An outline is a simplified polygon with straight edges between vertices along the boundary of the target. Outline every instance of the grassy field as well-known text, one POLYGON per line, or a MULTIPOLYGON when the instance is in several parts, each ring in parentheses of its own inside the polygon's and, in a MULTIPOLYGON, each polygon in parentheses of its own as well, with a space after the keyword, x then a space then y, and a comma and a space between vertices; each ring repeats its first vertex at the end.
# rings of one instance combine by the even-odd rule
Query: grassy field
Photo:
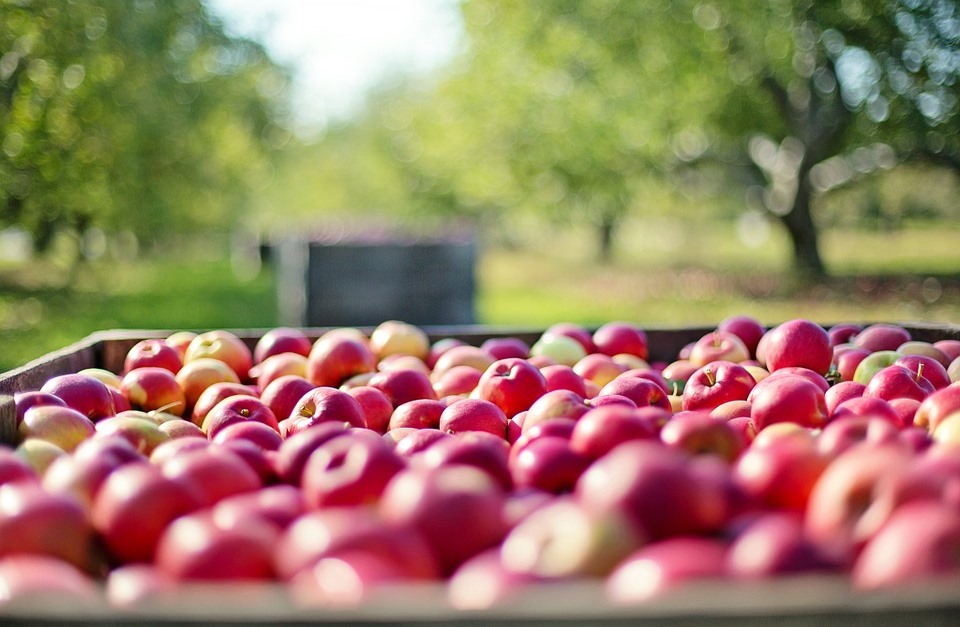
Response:
MULTIPOLYGON (((773 236, 754 248, 740 242, 730 227, 683 228, 671 223, 631 224, 620 239, 615 263, 596 264, 589 233, 547 232, 541 241, 518 250, 483 248, 478 263, 477 321, 488 325, 544 326, 561 320, 593 325, 617 318, 652 326, 712 324, 732 313, 748 313, 768 323, 801 316, 824 322, 878 320, 960 322, 960 228, 943 225, 890 233, 826 232, 822 251, 835 278, 823 285, 798 287, 790 281, 784 242, 773 236)), ((127 263, 97 262, 83 268, 72 285, 65 288, 66 270, 46 262, 0 265, 0 371, 10 369, 99 330, 117 328, 190 329, 225 328, 265 328, 278 324, 273 271, 265 265, 257 275, 241 279, 232 269, 229 258, 212 247, 201 254, 189 251, 127 263)))

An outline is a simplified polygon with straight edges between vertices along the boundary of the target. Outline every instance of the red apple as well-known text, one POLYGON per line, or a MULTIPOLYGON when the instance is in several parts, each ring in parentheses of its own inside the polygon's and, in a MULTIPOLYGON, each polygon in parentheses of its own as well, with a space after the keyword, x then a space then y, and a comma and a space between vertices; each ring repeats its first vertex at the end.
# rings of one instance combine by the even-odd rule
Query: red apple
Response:
POLYGON ((270 408, 257 397, 244 395, 234 395, 226 398, 217 403, 204 417, 201 428, 209 439, 214 439, 220 431, 231 425, 247 421, 259 422, 271 428, 279 433, 278 421, 270 408))
POLYGON ((950 385, 951 381, 947 368, 934 358, 925 355, 909 354, 905 354, 895 361, 894 364, 905 368, 914 373, 917 377, 921 377, 929 381, 935 389, 941 389, 950 385))
POLYGON ((520 412, 528 410, 535 401, 548 391, 546 381, 539 369, 528 361, 518 358, 507 358, 495 362, 489 366, 482 376, 474 392, 477 398, 489 401, 498 406, 509 419, 520 412))
POLYGON ((54 405, 63 407, 67 406, 65 402, 57 396, 49 393, 37 391, 17 392, 14 397, 16 412, 16 426, 19 427, 25 413, 31 407, 43 405, 54 405))
POLYGON ((903 344, 911 340, 910 333, 904 328, 898 325, 886 324, 873 324, 866 327, 850 339, 852 343, 857 346, 873 352, 882 351, 894 351, 903 344))
POLYGON ((174 581, 152 564, 142 563, 120 565, 109 572, 104 583, 104 591, 107 603, 113 608, 143 608, 146 604, 159 602, 175 593, 176 585, 174 581))
POLYGON ((934 360, 946 370, 952 360, 946 353, 929 342, 915 340, 911 340, 902 344, 895 351, 905 356, 920 356, 934 360))
POLYGON ((944 353, 951 362, 960 357, 960 340, 956 339, 945 339, 933 342, 933 346, 944 353))
POLYGON ((268 357, 262 362, 256 364, 249 370, 249 375, 256 383, 256 389, 262 391, 274 380, 282 376, 291 375, 306 377, 307 371, 307 357, 294 353, 282 353, 268 357))
POLYGON ((764 347, 764 364, 770 372, 786 367, 795 366, 807 368, 823 376, 829 371, 833 358, 833 351, 828 333, 819 325, 806 319, 794 319, 776 326, 765 334, 764 347))
POLYGON ((746 369, 736 363, 728 361, 713 361, 694 372, 686 382, 682 397, 682 406, 684 410, 710 410, 729 401, 746 400, 755 384, 753 377, 746 369))
POLYGON ((451 369, 460 366, 468 366, 483 372, 497 359, 488 350, 468 345, 461 345, 450 349, 441 355, 437 360, 432 372, 435 380, 451 369))
POLYGON ((734 480, 746 495, 769 508, 786 509, 802 512, 805 508, 813 487, 831 459, 817 449, 815 440, 809 436, 785 435, 769 439, 762 444, 758 444, 765 431, 760 431, 756 440, 740 457, 734 466, 734 480))
POLYGON ((115 410, 109 389, 103 382, 89 375, 74 374, 65 374, 50 378, 40 387, 40 392, 51 394, 60 398, 68 406, 78 411, 91 420, 95 421, 115 415, 115 410))
POLYGON ((828 415, 832 416, 840 404, 850 399, 862 397, 866 387, 865 385, 854 381, 846 380, 836 384, 826 391, 824 396, 828 415))
POLYGON ((202 392, 194 405, 190 416, 190 420, 199 426, 203 424, 204 419, 209 411, 222 400, 235 395, 246 395, 252 397, 257 397, 257 392, 253 387, 243 384, 225 381, 223 382, 213 383, 202 392))
MULTIPOLYGON (((500 484, 504 490, 510 490, 513 486, 509 465, 509 446, 503 438, 481 431, 474 431, 439 439, 435 436, 428 438, 428 444, 412 460, 428 468, 436 468, 456 464, 473 466, 485 472, 500 484)), ((401 452, 398 445, 398 454, 410 457, 413 452, 401 452)), ((411 440, 405 449, 414 445, 414 441, 409 437, 403 441, 411 440)))
POLYGON ((172 372, 163 368, 150 366, 135 368, 126 373, 121 382, 121 391, 131 404, 131 408, 149 412, 154 410, 163 411, 178 416, 182 416, 186 408, 186 399, 183 391, 172 372))
POLYGON ((209 506, 231 495, 255 491, 261 487, 261 479, 245 460, 238 455, 222 447, 216 447, 186 451, 165 461, 161 468, 163 475, 171 480, 192 485, 204 505, 209 506))
POLYGON ((140 341, 129 350, 124 361, 124 373, 139 367, 160 367, 168 370, 175 375, 182 366, 182 354, 164 339, 146 339, 140 341))
POLYGON ((490 401, 481 399, 463 399, 454 402, 442 410, 439 416, 438 425, 439 430, 453 434, 478 431, 489 433, 502 438, 506 438, 507 417, 499 406, 490 401))
POLYGON ((431 447, 438 442, 447 440, 453 438, 452 435, 434 428, 423 428, 421 429, 412 429, 403 435, 396 443, 395 452, 403 457, 409 458, 431 447))
POLYGON ((370 378, 368 385, 379 389, 388 397, 395 408, 411 400, 424 399, 436 400, 437 396, 428 375, 421 371, 410 369, 401 369, 382 372, 378 372, 370 378))
POLYGON ((476 387, 484 372, 471 366, 460 365, 452 367, 432 378, 434 391, 438 398, 456 395, 469 395, 476 387))
POLYGON ((21 457, 15 454, 13 450, 4 446, 0 445, 0 487, 4 484, 22 481, 27 482, 37 482, 40 478, 35 469, 31 466, 21 457))
POLYGON ((899 419, 897 423, 904 428, 913 427, 916 413, 922 403, 916 399, 900 398, 892 400, 888 402, 897 414, 899 419))
POLYGON ((531 488, 557 494, 572 491, 578 480, 592 459, 572 449, 567 438, 552 436, 543 436, 532 440, 522 447, 517 455, 510 458, 510 471, 514 485, 520 488, 531 488))
POLYGON ((610 382, 600 390, 598 397, 614 394, 628 398, 639 407, 651 406, 667 410, 672 410, 669 398, 660 385, 646 378, 636 377, 620 376, 610 382))
POLYGON ((438 428, 441 418, 441 414, 448 408, 444 403, 433 399, 415 399, 402 404, 396 407, 391 414, 388 425, 388 430, 408 427, 413 428, 438 428))
POLYGON ((0 559, 0 606, 25 602, 28 606, 41 607, 55 598, 61 605, 80 609, 97 607, 100 599, 97 583, 80 569, 58 558, 42 555, 18 554, 0 559))
POLYGON ((717 330, 732 333, 739 337, 747 348, 750 356, 755 356, 757 345, 767 329, 756 319, 747 315, 732 315, 721 320, 717 327, 717 330))
POLYGON ((432 370, 435 366, 440 356, 447 351, 454 347, 466 345, 466 342, 458 338, 450 337, 446 337, 437 340, 432 344, 425 363, 432 370))
POLYGON ((286 438, 278 451, 275 466, 276 472, 280 480, 291 485, 300 486, 303 469, 310 455, 318 447, 331 438, 344 436, 352 427, 351 423, 331 421, 320 423, 308 429, 303 430, 286 438))
POLYGON ((825 423, 828 417, 825 403, 824 392, 816 385, 805 378, 797 376, 790 376, 758 384, 749 397, 751 405, 751 418, 760 433, 771 424, 782 422, 791 422, 804 427, 820 428, 825 423))
POLYGON ((184 357, 184 366, 199 359, 210 358, 223 362, 242 380, 246 380, 253 362, 252 353, 246 344, 237 336, 233 333, 225 330, 213 330, 198 334, 187 347, 184 357))
POLYGON ((380 433, 384 433, 388 430, 389 424, 394 408, 389 399, 382 391, 371 386, 358 386, 345 391, 351 396, 356 399, 362 408, 367 428, 380 433))
POLYGON ((729 425, 726 421, 715 418, 705 411, 683 411, 673 415, 660 432, 660 440, 670 446, 695 454, 708 454, 715 455, 729 463, 734 462, 746 448, 747 442, 738 431, 729 425))
POLYGON ((221 444, 238 439, 251 442, 263 450, 274 451, 278 450, 283 441, 279 433, 278 428, 256 420, 244 420, 217 429, 215 435, 210 439, 217 444, 221 444))
POLYGON ((732 400, 721 404, 709 411, 709 413, 712 417, 728 421, 737 418, 745 418, 749 419, 751 410, 750 402, 746 400, 732 400))
POLYGON ((10 482, 0 486, 0 559, 15 554, 35 554, 59 558, 81 569, 90 568, 92 559, 91 546, 93 535, 85 511, 72 496, 48 492, 36 482, 10 482))
POLYGON ((451 575, 447 588, 447 599, 452 607, 460 611, 485 610, 510 602, 516 602, 521 598, 529 585, 543 580, 531 574, 515 572, 504 565, 501 559, 501 552, 498 547, 483 552, 467 560, 451 575))
POLYGON ((377 360, 367 341, 341 333, 328 333, 319 338, 313 346, 308 356, 306 377, 317 386, 337 387, 347 380, 357 375, 375 372, 377 360))
POLYGON ((824 554, 805 534, 802 516, 798 512, 767 510, 752 516, 735 538, 728 551, 726 573, 736 579, 755 580, 769 578, 774 576, 836 571, 839 565, 824 554))
POLYGON ((560 390, 569 390, 583 397, 587 397, 587 389, 582 377, 575 372, 571 366, 560 364, 555 364, 541 368, 541 373, 544 377, 547 383, 547 391, 560 390))
POLYGON ((246 520, 254 519, 272 526, 278 531, 284 531, 295 520, 307 511, 306 501, 301 489, 285 484, 279 484, 265 487, 254 492, 243 493, 221 499, 210 511, 214 523, 221 528, 231 528, 243 525, 246 520))
POLYGON ((904 367, 897 365, 893 365, 882 369, 872 376, 864 392, 864 397, 873 398, 878 398, 889 401, 895 398, 911 398, 921 401, 934 392, 934 386, 924 377, 904 367))
POLYGON ((317 387, 305 378, 294 375, 286 375, 270 383, 261 393, 260 400, 268 406, 279 421, 289 417, 296 407, 299 401, 310 391, 317 387))
POLYGON ((530 429, 547 421, 563 418, 575 421, 588 412, 591 408, 583 397, 569 390, 553 390, 545 393, 533 403, 527 412, 522 425, 522 433, 527 433, 530 429))
POLYGON ((184 364, 183 368, 175 375, 176 379, 184 393, 188 411, 192 412, 193 408, 204 391, 215 383, 224 382, 239 384, 241 378, 225 363, 217 359, 209 358, 198 358, 184 364))
POLYGON ((751 352, 740 337, 731 332, 718 330, 707 334, 695 342, 690 351, 689 361, 700 367, 716 361, 723 361, 736 363, 744 361, 750 358, 751 352))
POLYGON ((394 476, 406 467, 405 461, 381 437, 367 437, 363 434, 374 434, 365 430, 355 430, 345 436, 331 439, 317 447, 306 462, 301 480, 303 493, 309 507, 318 508, 372 504, 378 501, 385 487, 394 476))
POLYGON ((836 355, 835 360, 835 365, 842 381, 853 381, 860 363, 867 357, 871 355, 870 351, 860 348, 851 348, 836 355))
POLYGON ((317 387, 307 392, 299 401, 289 417, 282 420, 279 424, 281 435, 285 438, 325 422, 334 422, 341 423, 346 422, 355 427, 366 427, 363 410, 358 401, 346 392, 330 387, 317 387))
POLYGON ((856 334, 862 330, 862 325, 851 323, 841 323, 831 326, 828 330, 828 334, 830 338, 832 346, 836 346, 850 342, 856 334))
POLYGON ((648 339, 645 331, 632 323, 621 321, 613 321, 602 325, 594 331, 592 339, 597 351, 610 356, 621 354, 633 355, 641 359, 646 360, 648 356, 648 339))
POLYGON ((852 414, 837 416, 827 424, 817 438, 817 445, 821 452, 832 458, 860 443, 879 444, 898 439, 899 430, 895 424, 888 419, 870 415, 857 415, 852 414))
POLYGON ((278 327, 269 330, 261 336, 254 347, 253 356, 253 363, 258 364, 262 363, 272 356, 287 353, 297 354, 305 357, 310 354, 312 343, 308 336, 301 329, 286 327, 278 327))
POLYGON ((960 409, 960 384, 954 383, 947 387, 936 391, 922 401, 915 414, 914 425, 925 428, 932 433, 936 430, 939 425, 946 417, 960 409))
POLYGON ((623 559, 605 580, 605 596, 614 603, 623 605, 645 603, 659 598, 690 582, 708 580, 720 580, 726 576, 727 546, 722 540, 696 537, 674 537, 645 545, 623 559))

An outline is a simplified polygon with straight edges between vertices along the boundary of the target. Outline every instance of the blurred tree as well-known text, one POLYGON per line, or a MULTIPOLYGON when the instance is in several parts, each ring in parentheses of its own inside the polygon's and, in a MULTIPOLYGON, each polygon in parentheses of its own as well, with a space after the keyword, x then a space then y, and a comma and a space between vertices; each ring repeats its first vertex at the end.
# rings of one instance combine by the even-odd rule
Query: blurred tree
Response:
POLYGON ((816 277, 825 274, 813 208, 814 197, 864 175, 893 167, 899 159, 934 158, 955 167, 960 161, 957 92, 960 82, 960 16, 950 0, 729 0, 719 3, 691 0, 505 2, 501 0, 466 0, 462 6, 468 38, 467 52, 430 93, 394 102, 387 117, 393 149, 417 195, 433 208, 501 217, 526 208, 552 215, 559 221, 589 221, 597 226, 600 255, 608 258, 617 224, 640 203, 643 187, 652 175, 670 174, 682 186, 699 164, 720 164, 748 189, 746 206, 777 218, 789 233, 796 272, 816 277))
POLYGON ((236 219, 250 189, 270 177, 270 153, 284 142, 287 134, 279 123, 288 72, 270 60, 260 44, 228 36, 199 0, 91 0, 73 3, 56 0, 0 0, 0 169, 0 227, 15 224, 28 230, 42 251, 60 229, 80 234, 95 225, 109 234, 128 230, 149 244, 167 234, 196 229, 229 227, 236 219))

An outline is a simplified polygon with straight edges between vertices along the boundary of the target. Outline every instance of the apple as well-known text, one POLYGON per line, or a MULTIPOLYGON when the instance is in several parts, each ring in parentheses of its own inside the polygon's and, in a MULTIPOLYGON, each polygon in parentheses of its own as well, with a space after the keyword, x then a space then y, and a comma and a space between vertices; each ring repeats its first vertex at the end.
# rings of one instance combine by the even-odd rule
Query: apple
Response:
POLYGON ((317 387, 305 378, 294 375, 285 375, 271 382, 260 394, 260 400, 269 407, 279 421, 291 415, 300 400, 310 391, 317 387))
POLYGON ((844 380, 832 386, 826 391, 824 396, 828 415, 832 416, 839 405, 844 402, 853 398, 857 398, 862 397, 866 388, 864 384, 850 380, 844 380))
POLYGON ((954 383, 947 387, 936 391, 924 399, 915 412, 914 425, 925 428, 931 433, 935 432, 940 423, 949 415, 960 410, 960 384, 954 383))
POLYGON ((249 375, 256 383, 256 390, 264 390, 274 379, 287 375, 306 377, 307 371, 307 357, 296 353, 282 353, 268 357, 263 361, 256 364, 250 369, 249 375))
POLYGON ((377 359, 369 345, 365 340, 345 334, 327 332, 314 343, 307 359, 306 370, 306 378, 317 386, 337 387, 347 380, 357 375, 376 372, 377 359))
POLYGON ((478 384, 483 372, 471 366, 459 365, 450 368, 432 378, 434 392, 438 398, 459 395, 465 396, 470 394, 478 384))
POLYGON ((172 372, 160 367, 145 366, 132 369, 125 374, 121 382, 121 391, 130 403, 131 408, 149 412, 158 410, 173 414, 177 416, 182 416, 186 408, 186 399, 183 391, 172 372))
POLYGON ((782 435, 763 441, 759 439, 766 432, 761 430, 751 446, 744 451, 733 467, 734 481, 748 497, 768 508, 791 510, 801 512, 805 509, 813 487, 830 462, 830 458, 820 451, 812 437, 800 435, 803 431, 794 431, 794 435, 782 435))
POLYGON ((485 370, 473 394, 480 399, 490 401, 499 407, 507 417, 511 418, 520 412, 528 410, 535 401, 546 393, 547 389, 546 381, 539 369, 528 361, 520 358, 509 358, 496 361, 485 370))
MULTIPOLYGON (((911 398, 921 401, 935 391, 933 384, 920 374, 896 364, 881 369, 872 376, 864 392, 864 397, 878 398, 889 401, 895 398, 911 398)), ((921 366, 920 371, 924 371, 921 366)))
POLYGON ((514 486, 521 488, 532 488, 543 491, 558 494, 572 491, 582 473, 592 460, 588 457, 572 449, 567 438, 545 435, 527 442, 515 456, 510 456, 510 471, 514 486))
POLYGON ((44 555, 24 554, 15 554, 0 559, 0 606, 24 602, 27 606, 50 603, 50 599, 55 599, 64 606, 80 609, 97 607, 100 599, 98 584, 80 569, 58 558, 44 555))
POLYGON ((306 608, 351 608, 365 606, 380 590, 398 585, 408 579, 402 567, 384 555, 363 549, 355 549, 350 551, 336 552, 320 559, 291 578, 288 585, 290 598, 296 606, 306 608))
POLYGON ((35 554, 59 558, 78 568, 85 569, 91 567, 92 555, 90 550, 93 534, 85 512, 77 500, 70 496, 49 492, 34 482, 12 482, 0 486, 0 559, 15 554, 35 554))
POLYGON ((252 386, 234 382, 225 381, 214 383, 205 389, 197 399, 191 411, 190 420, 199 426, 202 425, 207 413, 223 399, 237 395, 246 395, 252 397, 258 397, 256 390, 252 386))
POLYGON ((960 356, 960 339, 946 339, 933 342, 933 346, 942 352, 952 362, 960 356))
POLYGON ((438 438, 435 434, 431 437, 417 439, 408 436, 403 442, 409 442, 401 451, 399 445, 396 453, 409 458, 427 468, 435 468, 456 464, 468 465, 484 471, 507 491, 514 488, 509 465, 510 447, 503 438, 483 431, 472 431, 453 436, 438 438), (417 443, 426 445, 419 449, 419 455, 410 450, 417 443))
POLYGON ((277 418, 266 404, 254 396, 242 395, 234 395, 226 398, 217 403, 205 416, 201 425, 201 429, 209 439, 214 439, 220 431, 231 425, 247 421, 259 422, 271 428, 279 434, 279 427, 277 418))
POLYGON ((378 325, 372 332, 369 339, 370 347, 379 361, 388 355, 399 354, 410 355, 426 361, 430 351, 430 341, 426 333, 418 327, 401 321, 389 320, 378 325))
POLYGON ((862 330, 862 326, 854 323, 840 323, 829 327, 828 332, 832 347, 851 342, 854 336, 862 330))
POLYGON ((656 441, 634 440, 619 445, 593 463, 584 471, 576 485, 574 495, 591 512, 622 512, 649 541, 678 535, 711 533, 718 530, 723 523, 727 510, 726 499, 710 486, 700 482, 691 472, 688 454, 656 441), (650 503, 657 503, 657 507, 650 507, 650 503))
POLYGON ((525 341, 519 338, 511 336, 504 337, 492 337, 485 340, 481 343, 479 348, 488 353, 494 360, 509 358, 522 358, 527 359, 530 355, 530 345, 525 341))
POLYGON ((850 339, 856 346, 875 352, 882 351, 895 351, 898 347, 911 340, 911 335, 907 330, 898 325, 878 323, 866 327, 850 339))
POLYGON ((412 467, 398 473, 387 486, 381 498, 378 509, 381 516, 391 526, 413 528, 426 539, 443 575, 448 576, 469 558, 500 543, 508 531, 504 513, 505 494, 495 480, 481 470, 464 465, 453 465, 430 469, 412 467))
POLYGON ((454 347, 466 345, 466 342, 458 338, 450 337, 444 337, 434 342, 431 346, 427 358, 425 362, 428 368, 434 369, 437 361, 442 354, 454 347))
POLYGON ((283 532, 295 520, 308 510, 302 490, 286 484, 279 484, 265 487, 254 492, 247 492, 224 498, 211 508, 210 514, 214 523, 220 528, 229 528, 241 526, 248 520, 254 519, 272 526, 277 532, 283 532))
MULTIPOLYGON (((870 351, 860 348, 851 348, 835 354, 835 367, 840 376, 841 381, 853 381, 860 363, 866 358, 872 354, 870 351)), ((861 383, 866 384, 862 381, 857 382, 861 383)))
POLYGON ((209 447, 183 452, 166 460, 161 467, 163 475, 171 480, 191 484, 205 506, 209 506, 231 495, 255 491, 262 487, 261 479, 245 460, 235 453, 223 447, 209 447))
POLYGON ((176 518, 201 507, 202 501, 196 487, 190 484, 165 477, 156 466, 145 463, 127 463, 109 474, 96 495, 91 516, 92 523, 103 542, 110 556, 116 561, 122 563, 152 561, 156 544, 167 525, 176 518))
POLYGON ((749 400, 751 404, 751 418, 760 433, 770 425, 779 422, 791 422, 804 427, 818 428, 824 425, 828 417, 824 393, 817 385, 800 376, 789 376, 770 381, 769 378, 752 391, 749 400))
POLYGON ((728 549, 725 573, 734 579, 753 580, 764 579, 776 576, 839 571, 839 565, 822 552, 816 543, 811 541, 805 533, 802 515, 792 511, 767 510, 758 513, 750 518, 736 536, 728 549))
POLYGON ((367 428, 380 433, 384 433, 388 430, 389 424, 394 408, 388 397, 380 390, 371 386, 358 386, 345 391, 351 396, 356 399, 362 408, 367 428))
POLYGON ((72 452, 80 443, 89 438, 95 433, 94 423, 88 418, 74 409, 52 405, 38 405, 27 410, 18 429, 18 442, 22 442, 29 438, 35 438, 51 442, 67 452, 72 452))
POLYGON ((226 364, 241 380, 247 380, 253 363, 252 353, 248 346, 237 336, 233 333, 225 330, 213 330, 200 333, 188 344, 184 357, 184 366, 199 359, 214 359, 226 364))
POLYGON ((668 410, 672 409, 668 396, 660 385, 646 378, 621 376, 613 380, 602 388, 598 394, 599 397, 613 394, 626 397, 632 401, 639 407, 651 406, 668 410))
POLYGON ((901 416, 888 401, 874 397, 859 397, 850 399, 838 405, 831 416, 832 420, 847 416, 864 416, 880 418, 899 428, 907 425, 901 421, 901 416))
POLYGON ((411 400, 424 399, 436 400, 437 396, 428 375, 421 371, 412 369, 401 369, 382 372, 377 372, 370 378, 367 384, 380 390, 388 397, 395 408, 411 400))
POLYGON ((278 327, 266 331, 256 343, 252 355, 254 364, 261 364, 269 358, 280 354, 289 353, 306 357, 311 352, 312 342, 303 330, 297 328, 283 327, 278 327))
POLYGON ((530 584, 539 583, 542 579, 531 574, 517 572, 507 568, 501 559, 501 550, 497 547, 482 552, 466 561, 451 575, 447 587, 447 600, 454 609, 461 611, 470 611, 487 610, 509 602, 517 602, 524 598, 523 594, 530 584))
POLYGON ((40 480, 40 477, 34 468, 25 461, 22 457, 15 454, 14 450, 0 444, 0 487, 4 484, 22 481, 27 482, 36 482, 40 480))
POLYGON ((729 401, 746 400, 755 384, 754 379, 746 369, 736 363, 729 361, 712 361, 691 374, 684 387, 682 398, 682 409, 687 410, 710 410, 729 401))
POLYGON ((116 413, 108 386, 101 381, 89 375, 73 374, 65 374, 52 377, 43 384, 39 391, 57 396, 68 406, 76 410, 94 422, 107 417, 112 416, 116 413))
POLYGON ((952 361, 947 370, 951 383, 956 383, 954 382, 960 381, 960 357, 952 361))
POLYGON ((304 468, 301 483, 307 506, 314 508, 322 508, 376 503, 388 482, 407 465, 403 458, 395 453, 392 447, 379 437, 364 437, 370 431, 356 430, 345 436, 331 439, 317 447, 308 459, 304 468))
POLYGON ((945 370, 952 360, 946 353, 929 342, 915 340, 911 340, 899 346, 895 351, 902 355, 907 356, 920 356, 932 359, 942 366, 945 370))
POLYGON ((835 458, 842 453, 860 443, 879 444, 896 440, 900 431, 896 424, 888 419, 869 414, 863 415, 848 414, 839 416, 831 420, 823 429, 817 439, 817 447, 830 458, 835 458))
POLYGON ((723 579, 727 575, 726 560, 728 549, 724 541, 712 538, 690 537, 673 537, 642 546, 622 560, 608 576, 604 584, 605 598, 618 605, 625 605, 645 603, 658 599, 686 584, 696 581, 723 579))
POLYGON ((748 350, 749 355, 754 356, 760 340, 767 330, 761 322, 751 316, 745 315, 732 315, 721 320, 717 326, 717 330, 732 333, 741 339, 748 350))
POLYGON ((530 357, 544 356, 556 363, 571 367, 588 354, 583 346, 577 339, 564 335, 545 333, 530 347, 530 357))
POLYGON ((285 483, 296 486, 300 485, 304 466, 314 450, 328 440, 337 437, 347 434, 352 427, 351 423, 331 421, 320 423, 310 428, 291 435, 286 438, 278 451, 274 466, 279 479, 285 483))
POLYGON ((648 339, 645 331, 632 323, 621 321, 613 321, 604 324, 595 330, 592 336, 593 343, 596 347, 597 352, 612 356, 623 354, 633 355, 645 361, 648 357, 648 339))
POLYGON ((468 366, 483 372, 497 359, 487 350, 469 345, 461 345, 450 349, 439 357, 432 371, 434 379, 438 378, 451 369, 460 366, 468 366))
POLYGON ((827 392, 831 385, 824 376, 804 367, 784 367, 770 373, 757 383, 758 387, 783 377, 790 376, 798 376, 806 379, 813 383, 825 393, 827 392))
POLYGON ((282 419, 279 425, 281 435, 285 438, 325 422, 349 423, 353 427, 366 427, 362 405, 346 392, 330 387, 321 386, 308 391, 299 401, 289 417, 282 419))
POLYGON ((955 577, 960 570, 957 557, 960 553, 960 513, 955 506, 932 500, 922 500, 905 504, 895 510, 888 521, 866 544, 854 563, 851 575, 852 586, 857 590, 901 589, 906 585, 914 585, 946 576, 955 577))
POLYGON ((691 349, 689 361, 698 367, 702 367, 711 362, 722 361, 737 363, 749 359, 751 354, 748 348, 738 336, 731 332, 717 330, 707 334, 695 342, 691 349))
POLYGON ((764 364, 770 372, 786 367, 795 366, 807 368, 823 376, 829 371, 833 360, 833 350, 828 333, 820 325, 805 319, 794 319, 779 324, 765 334, 764 347, 764 364))
POLYGON ((737 418, 745 418, 749 419, 751 408, 750 402, 746 400, 732 400, 721 404, 710 410, 709 413, 712 417, 727 421, 737 418))
POLYGON ((462 399, 454 402, 440 411, 438 425, 439 430, 447 433, 454 434, 478 431, 492 434, 502 438, 506 438, 507 417, 500 407, 491 401, 480 399, 462 399))
POLYGON ((51 405, 63 407, 67 407, 66 403, 61 399, 53 394, 38 391, 16 392, 14 398, 16 413, 16 425, 18 428, 27 410, 34 406, 51 405))
POLYGON ((688 411, 675 413, 660 431, 660 440, 669 446, 683 450, 691 454, 708 454, 715 455, 729 463, 734 462, 747 447, 747 442, 740 433, 725 421, 713 417, 705 411, 688 411))
POLYGON ((173 520, 166 528, 157 543, 155 562, 159 570, 176 581, 266 581, 273 578, 272 547, 278 532, 272 527, 256 519, 248 519, 241 524, 225 528, 218 526, 208 510, 188 514, 173 520))
POLYGON ((159 430, 167 435, 171 439, 188 438, 205 438, 207 437, 200 427, 190 421, 178 417, 173 419, 164 421, 159 424, 159 430))
POLYGON ((69 454, 58 446, 50 441, 37 438, 27 438, 18 444, 14 452, 16 456, 24 461, 33 471, 37 476, 42 477, 51 464, 59 457, 69 454))
POLYGON ((448 406, 438 400, 430 399, 417 399, 409 401, 398 406, 392 411, 389 421, 387 430, 391 431, 400 428, 439 428, 442 414, 448 406))
POLYGON ((588 395, 587 386, 583 378, 573 370, 571 366, 560 364, 555 364, 541 368, 541 373, 545 378, 547 385, 547 391, 562 390, 567 390, 573 392, 582 397, 586 398, 588 395))
POLYGON ((153 564, 141 563, 119 565, 108 573, 104 582, 104 592, 106 601, 111 607, 124 609, 142 608, 151 603, 158 603, 174 594, 176 590, 176 585, 174 581, 153 564))
POLYGON ((138 342, 127 352, 124 362, 123 372, 125 373, 140 367, 159 367, 168 370, 173 374, 177 373, 184 363, 181 353, 164 339, 145 339, 138 342))
POLYGON ((197 336, 197 333, 190 331, 179 331, 172 334, 165 339, 166 343, 174 348, 180 355, 182 360, 186 353, 187 348, 192 340, 197 336))
POLYGON ((535 401, 526 413, 522 427, 522 433, 527 433, 532 428, 545 422, 561 418, 565 418, 576 421, 591 409, 584 398, 578 394, 568 390, 562 389, 547 392, 535 401))
POLYGON ((586 354, 596 353, 598 350, 593 340, 593 335, 590 330, 581 325, 567 322, 558 322, 550 325, 544 332, 544 334, 561 335, 577 340, 583 348, 586 354))
POLYGON ((893 364, 901 366, 913 372, 918 378, 921 377, 929 381, 936 390, 950 385, 951 381, 947 368, 934 358, 928 356, 915 354, 903 354, 903 356, 897 359, 893 364))
POLYGON ((902 425, 902 428, 908 428, 913 426, 916 413, 920 406, 921 402, 914 399, 901 398, 892 400, 888 402, 897 414, 899 419, 897 424, 902 425))
POLYGON ((221 382, 240 383, 239 375, 221 360, 205 357, 186 362, 179 372, 174 376, 184 393, 188 411, 192 412, 193 408, 197 403, 202 393, 213 384, 221 382))
POLYGON ((96 430, 94 437, 106 437, 119 436, 130 442, 136 450, 145 455, 149 455, 155 447, 169 439, 168 435, 160 430, 159 424, 147 414, 133 410, 101 421, 95 424, 96 430))
POLYGON ((573 371, 584 379, 592 382, 602 387, 628 369, 625 365, 614 362, 611 356, 600 353, 590 353, 585 356, 573 366, 573 371))

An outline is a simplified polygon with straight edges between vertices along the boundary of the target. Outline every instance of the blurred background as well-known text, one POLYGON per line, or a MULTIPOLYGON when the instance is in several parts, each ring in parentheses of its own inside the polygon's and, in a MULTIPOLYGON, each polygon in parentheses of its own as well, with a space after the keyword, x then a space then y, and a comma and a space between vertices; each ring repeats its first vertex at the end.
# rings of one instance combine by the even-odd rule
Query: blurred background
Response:
POLYGON ((9 369, 104 328, 199 329, 366 323, 368 319, 408 316, 411 322, 541 327, 561 320, 591 325, 619 318, 654 327, 712 323, 737 312, 771 323, 799 315, 823 322, 960 320, 960 11, 952 0, 722 0, 557 0, 549 3, 478 0, 0 0, 0 370, 9 369), (335 313, 324 305, 352 300, 380 308, 335 313))

